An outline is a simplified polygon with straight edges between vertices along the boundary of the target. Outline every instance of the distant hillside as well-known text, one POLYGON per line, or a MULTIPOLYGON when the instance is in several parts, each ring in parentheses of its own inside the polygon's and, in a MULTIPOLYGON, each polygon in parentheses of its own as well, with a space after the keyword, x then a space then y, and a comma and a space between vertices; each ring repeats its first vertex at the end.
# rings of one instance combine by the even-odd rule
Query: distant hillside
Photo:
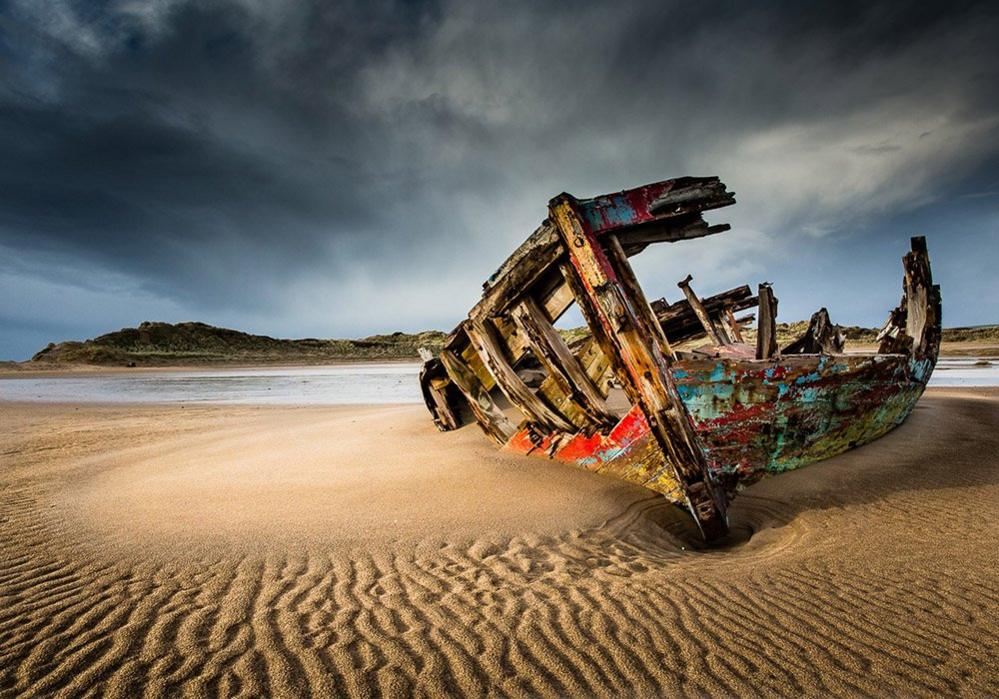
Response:
MULTIPOLYGON (((839 326, 848 344, 875 344, 879 328, 866 328, 858 326, 839 326)), ((788 323, 778 322, 776 327, 778 344, 782 346, 795 340, 803 334, 808 326, 808 321, 802 320, 788 323)), ((755 342, 756 338, 755 328, 746 328, 743 333, 747 341, 755 342)))
MULTIPOLYGON (((110 366, 158 366, 227 363, 317 363, 332 361, 418 359, 418 348, 425 347, 435 353, 441 349, 446 336, 443 332, 431 331, 409 334, 399 332, 356 339, 278 339, 193 322, 174 324, 144 321, 138 328, 127 328, 84 341, 52 343, 19 366, 79 364, 110 366)), ((999 325, 943 329, 943 342, 977 344, 990 349, 944 349, 944 354, 993 354, 999 341, 999 325)), ((878 329, 851 326, 841 327, 850 347, 875 345, 878 329)), ((781 346, 800 336, 807 326, 807 321, 778 324, 778 340, 781 346)), ((575 342, 589 335, 588 327, 580 327, 561 331, 568 341, 575 342)), ((755 329, 746 328, 743 335, 748 342, 755 342, 755 329)))
POLYGON ((178 323, 144 322, 137 328, 127 328, 83 341, 52 343, 32 357, 31 362, 42 363, 152 366, 215 363, 276 363, 280 362, 309 363, 340 360, 417 359, 419 346, 438 351, 442 346, 445 334, 438 331, 428 331, 415 334, 396 333, 349 340, 298 339, 288 340, 250 334, 197 322, 178 323))

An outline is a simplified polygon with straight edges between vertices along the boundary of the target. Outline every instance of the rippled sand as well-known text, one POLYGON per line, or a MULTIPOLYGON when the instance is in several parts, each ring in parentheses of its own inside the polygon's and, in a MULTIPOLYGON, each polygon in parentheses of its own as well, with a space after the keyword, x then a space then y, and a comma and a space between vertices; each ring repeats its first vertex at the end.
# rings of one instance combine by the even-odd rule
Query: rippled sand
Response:
POLYGON ((421 407, 329 408, 0 406, 0 694, 224 695, 462 695, 807 694, 997 695, 999 605, 999 390, 936 390, 924 397, 908 424, 873 445, 754 486, 738 499, 731 512, 735 533, 728 546, 706 551, 692 547, 683 518, 647 491, 556 464, 498 454, 474 427, 444 436, 435 432, 421 407))

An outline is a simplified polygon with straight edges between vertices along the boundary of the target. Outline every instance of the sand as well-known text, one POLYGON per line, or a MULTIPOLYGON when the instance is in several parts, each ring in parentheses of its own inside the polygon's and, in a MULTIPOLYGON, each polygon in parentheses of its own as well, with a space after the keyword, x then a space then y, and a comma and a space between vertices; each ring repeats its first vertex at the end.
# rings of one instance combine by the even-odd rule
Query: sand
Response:
POLYGON ((606 696, 676 694, 998 695, 999 634, 999 390, 930 390, 907 423, 880 441, 837 458, 757 484, 739 496, 731 511, 735 534, 722 548, 698 549, 674 508, 639 488, 553 463, 498 454, 474 427, 439 435, 418 405, 347 408, 0 405, 0 695, 202 696, 207 695, 484 695, 606 696))

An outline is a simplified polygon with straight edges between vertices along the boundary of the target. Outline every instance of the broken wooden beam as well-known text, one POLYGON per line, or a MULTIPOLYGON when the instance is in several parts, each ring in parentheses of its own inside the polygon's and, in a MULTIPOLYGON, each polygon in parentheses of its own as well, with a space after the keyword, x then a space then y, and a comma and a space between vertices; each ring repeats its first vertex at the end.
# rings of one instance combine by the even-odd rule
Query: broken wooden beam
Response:
MULTIPOLYGON (((699 204, 703 207, 705 203, 725 201, 729 203, 734 203, 734 195, 726 191, 725 185, 716 177, 707 178, 682 178, 675 180, 672 187, 650 203, 649 210, 654 213, 659 214, 666 212, 677 214, 686 208, 690 208, 699 204)), ((696 210, 703 210, 700 206, 696 210)))
POLYGON ((724 184, 716 177, 701 178, 685 177, 655 183, 633 189, 581 200, 573 198, 580 218, 595 237, 624 229, 651 223, 695 216, 706 210, 724 207, 735 203, 734 194, 727 191, 724 184))
POLYGON ((591 326, 594 336, 608 357, 632 404, 640 408, 699 528, 706 539, 718 538, 727 532, 726 504, 723 493, 716 488, 709 473, 707 461, 670 371, 668 357, 674 356, 650 306, 634 277, 620 242, 612 235, 603 245, 597 234, 609 230, 608 224, 619 219, 610 213, 617 207, 635 209, 630 203, 613 201, 603 207, 586 207, 570 195, 562 194, 549 203, 550 218, 558 229, 568 251, 577 292, 577 301, 586 316, 597 321, 591 326))
MULTIPOLYGON (((715 313, 726 306, 731 306, 734 311, 743 310, 757 305, 757 300, 748 285, 743 285, 700 300, 708 313, 715 313)), ((687 299, 682 299, 672 304, 668 303, 665 299, 658 299, 651 304, 661 323, 667 323, 685 317, 693 317, 693 311, 687 299)))
POLYGON ((672 222, 657 222, 622 231, 618 234, 621 244, 630 255, 634 247, 663 242, 675 242, 709 236, 730 230, 730 224, 708 225, 699 215, 694 221, 688 224, 677 225, 672 222))
POLYGON ((604 398, 558 332, 551 324, 535 300, 526 296, 513 310, 512 317, 529 342, 534 355, 548 371, 552 378, 594 424, 613 424, 618 419, 607 406, 604 398))
POLYGON ((935 357, 939 350, 941 317, 941 303, 939 286, 933 283, 925 237, 919 236, 911 238, 911 250, 902 258, 904 271, 902 301, 892 312, 878 336, 880 353, 904 353, 919 359, 931 356, 935 357))
POLYGON ((487 390, 468 366, 452 351, 445 349, 441 353, 440 358, 449 375, 459 390, 465 397, 480 427, 486 435, 502 446, 516 431, 515 427, 495 403, 487 390))
POLYGON ((728 338, 721 333, 709 315, 705 307, 690 285, 692 279, 692 275, 688 274, 686 278, 678 283, 678 287, 683 291, 687 301, 696 317, 713 344, 717 345, 730 344, 728 338))
POLYGON ((527 386, 510 364, 504 354, 502 340, 491 322, 473 320, 467 330, 469 338, 497 385, 513 406, 519 409, 529 421, 537 423, 549 429, 573 431, 572 423, 549 406, 527 386))
POLYGON ((732 305, 726 305, 722 313, 722 321, 729 335, 734 342, 743 343, 744 339, 741 332, 740 324, 736 319, 734 313, 734 309, 732 305))
POLYGON ((776 336, 776 320, 778 299, 773 295, 771 283, 760 283, 758 291, 759 305, 758 309, 759 317, 757 336, 756 359, 769 359, 775 357, 778 352, 778 348, 776 336))
MULTIPOLYGON (((664 332, 671 343, 685 342, 704 335, 703 326, 686 298, 669 305, 664 298, 652 302, 652 306, 664 332)), ((757 297, 753 296, 749 286, 745 285, 700 300, 709 317, 720 317, 728 309, 733 312, 755 307, 758 301, 757 297)))
MULTIPOLYGON (((457 429, 462 423, 456 402, 451 394, 455 389, 440 359, 432 356, 424 357, 424 362, 419 377, 421 388, 425 403, 432 416, 434 423, 440 431, 448 431, 457 429)), ((426 350, 420 348, 422 357, 426 350)))
POLYGON ((546 220, 532 234, 500 267, 484 284, 483 298, 470 310, 470 317, 480 318, 501 312, 547 271, 562 256, 563 252, 559 237, 553 226, 546 220))
POLYGON ((781 355, 798 354, 842 354, 845 344, 845 339, 838 325, 832 325, 827 309, 823 307, 811 316, 808 326, 802 336, 790 343, 781 350, 781 355))

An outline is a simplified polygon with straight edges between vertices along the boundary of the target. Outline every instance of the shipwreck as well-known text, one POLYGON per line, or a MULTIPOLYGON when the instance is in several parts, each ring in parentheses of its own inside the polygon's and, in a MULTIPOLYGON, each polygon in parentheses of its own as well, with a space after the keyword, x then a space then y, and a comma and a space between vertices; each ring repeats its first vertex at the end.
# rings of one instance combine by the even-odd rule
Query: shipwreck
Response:
POLYGON ((915 237, 905 257, 902 302, 891 311, 879 337, 877 351, 844 353, 844 339, 824 308, 813 315, 805 334, 781 349, 776 334, 777 298, 770 283, 740 287, 702 299, 693 291, 691 276, 679 282, 678 301, 647 300, 628 259, 654 243, 678 243, 728 231, 729 225, 707 225, 702 213, 735 204, 734 196, 717 177, 685 177, 587 199, 562 194, 549 201, 549 216, 485 283, 483 297, 448 337, 438 357, 425 352, 420 381, 425 401, 439 430, 454 430, 472 418, 502 449, 561 461, 647 487, 688 511, 706 541, 723 537, 728 531, 727 507, 739 489, 765 476, 803 466, 877 439, 907 418, 928 382, 939 352, 941 323, 940 288, 933 283, 925 239, 915 237), (590 331, 569 343, 553 324, 575 303, 590 331), (743 339, 753 319, 757 325, 755 343, 743 339), (756 308, 755 317, 735 314, 756 308))

